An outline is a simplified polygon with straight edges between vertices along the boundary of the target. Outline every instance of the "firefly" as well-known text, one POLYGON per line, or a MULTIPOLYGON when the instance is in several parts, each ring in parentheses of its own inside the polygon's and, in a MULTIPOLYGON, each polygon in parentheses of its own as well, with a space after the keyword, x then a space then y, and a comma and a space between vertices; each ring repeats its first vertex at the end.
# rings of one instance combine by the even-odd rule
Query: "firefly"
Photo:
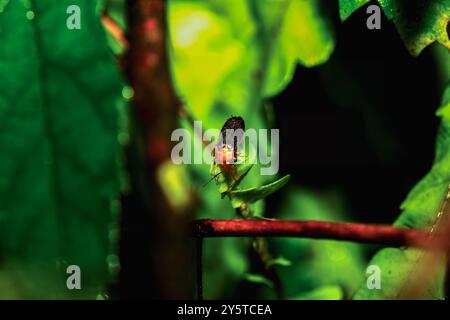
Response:
POLYGON ((234 169, 234 163, 237 159, 240 153, 237 151, 238 147, 242 142, 241 139, 242 137, 233 136, 234 141, 227 141, 227 135, 226 137, 227 130, 233 130, 233 132, 240 130, 245 131, 245 123, 242 117, 238 116, 232 116, 225 122, 220 132, 219 142, 214 149, 214 154, 215 164, 221 168, 221 171, 212 177, 205 185, 205 186, 219 175, 222 173, 233 173, 234 169))
POLYGON ((242 133, 245 129, 245 123, 242 117, 237 116, 233 116, 227 120, 223 126, 220 132, 220 137, 218 145, 215 149, 215 158, 218 164, 227 165, 232 163, 237 160, 237 156, 240 153, 237 151, 238 147, 242 142, 242 137, 234 136, 233 135, 234 141, 227 141, 227 130, 232 130, 233 133, 239 130, 242 130, 242 133))

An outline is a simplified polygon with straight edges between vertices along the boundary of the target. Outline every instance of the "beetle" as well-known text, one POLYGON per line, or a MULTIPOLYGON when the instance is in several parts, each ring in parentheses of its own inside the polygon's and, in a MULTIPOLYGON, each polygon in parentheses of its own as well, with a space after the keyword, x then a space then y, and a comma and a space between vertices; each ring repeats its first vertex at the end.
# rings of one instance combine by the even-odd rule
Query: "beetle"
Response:
POLYGON ((234 163, 237 159, 239 152, 237 151, 238 147, 242 144, 242 136, 238 133, 243 133, 245 129, 245 122, 242 117, 238 116, 232 116, 225 122, 220 132, 219 141, 215 149, 214 148, 214 153, 216 164, 220 165, 226 169, 229 165, 234 163), (227 130, 233 134, 237 132, 239 135, 232 135, 232 139, 235 141, 228 141, 230 137, 227 137, 227 130))
POLYGON ((232 135, 233 141, 227 141, 227 130, 232 130, 231 133, 234 133, 239 130, 244 131, 245 129, 245 122, 243 118, 239 116, 231 116, 224 124, 219 135, 219 140, 213 151, 214 161, 213 166, 217 165, 220 167, 220 171, 211 178, 204 186, 221 174, 226 174, 227 178, 236 179, 235 164, 240 154, 237 150, 242 143, 242 135, 232 135))

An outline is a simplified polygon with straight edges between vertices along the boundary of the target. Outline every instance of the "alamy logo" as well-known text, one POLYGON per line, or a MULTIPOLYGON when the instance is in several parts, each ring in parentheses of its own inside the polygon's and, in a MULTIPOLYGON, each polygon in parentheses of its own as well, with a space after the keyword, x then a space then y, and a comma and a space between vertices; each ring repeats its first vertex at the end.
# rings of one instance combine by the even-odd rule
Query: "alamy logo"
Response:
POLYGON ((66 272, 69 275, 66 281, 66 285, 69 290, 77 289, 80 290, 81 288, 81 270, 79 266, 77 265, 71 265, 67 267, 66 272))
POLYGON ((67 19, 66 21, 66 25, 69 30, 80 30, 81 28, 81 10, 79 6, 77 5, 71 5, 67 7, 66 13, 70 15, 67 19))
POLYGON ((278 173, 279 167, 279 129, 262 129, 256 130, 252 128, 245 130, 244 120, 240 117, 233 117, 228 120, 220 131, 217 129, 209 129, 203 132, 202 121, 195 121, 194 124, 193 136, 189 130, 181 128, 172 131, 171 140, 179 142, 172 148, 171 157, 174 164, 237 164, 248 163, 261 165, 260 171, 261 175, 274 175, 278 173))
POLYGON ((367 288, 371 290, 375 289, 380 290, 381 288, 381 270, 379 266, 375 265, 369 265, 366 271, 366 273, 368 276, 366 284, 367 284, 367 288))
POLYGON ((375 5, 370 5, 369 7, 368 5, 366 12, 371 15, 367 19, 366 25, 369 30, 372 30, 377 29, 377 30, 381 29, 381 10, 379 6, 375 5))

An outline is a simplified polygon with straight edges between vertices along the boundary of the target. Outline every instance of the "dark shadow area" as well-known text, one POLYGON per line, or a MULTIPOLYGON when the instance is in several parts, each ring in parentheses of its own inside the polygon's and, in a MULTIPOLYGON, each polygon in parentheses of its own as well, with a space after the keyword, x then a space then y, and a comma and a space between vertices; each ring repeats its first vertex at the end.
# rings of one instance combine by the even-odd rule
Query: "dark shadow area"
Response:
MULTIPOLYGON (((381 30, 368 30, 365 26, 367 15, 363 7, 342 24, 335 18, 337 45, 331 58, 325 65, 310 69, 298 67, 293 80, 283 92, 273 100, 277 128, 280 128, 280 166, 282 174, 291 173, 296 183, 310 188, 342 188, 353 218, 357 221, 391 223, 400 213, 399 206, 415 183, 429 171, 433 159, 435 138, 439 121, 435 114, 440 101, 437 79, 437 69, 429 49, 425 50, 417 59, 409 55, 392 22, 383 18, 381 30)), ((276 209, 279 198, 277 194, 268 198, 269 209, 276 209)))

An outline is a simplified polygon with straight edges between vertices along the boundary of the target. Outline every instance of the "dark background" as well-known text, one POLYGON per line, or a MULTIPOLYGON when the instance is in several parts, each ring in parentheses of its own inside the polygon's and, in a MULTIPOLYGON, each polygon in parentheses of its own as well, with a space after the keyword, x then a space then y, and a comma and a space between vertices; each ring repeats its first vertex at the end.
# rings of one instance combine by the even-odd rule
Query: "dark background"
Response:
MULTIPOLYGON (((337 45, 329 61, 325 65, 310 69, 299 66, 293 80, 285 91, 273 100, 277 126, 280 130, 280 162, 281 174, 292 173, 293 179, 303 185, 315 188, 339 186, 346 192, 353 215, 358 221, 386 223, 392 223, 400 213, 399 206, 413 186, 429 171, 433 160, 435 141, 439 120, 434 114, 440 102, 440 93, 436 66, 430 46, 416 59, 409 54, 392 22, 383 17, 382 30, 370 30, 364 27, 368 16, 363 7, 342 24, 335 20, 337 45)), ((269 208, 276 207, 278 199, 276 194, 268 198, 269 208)))

